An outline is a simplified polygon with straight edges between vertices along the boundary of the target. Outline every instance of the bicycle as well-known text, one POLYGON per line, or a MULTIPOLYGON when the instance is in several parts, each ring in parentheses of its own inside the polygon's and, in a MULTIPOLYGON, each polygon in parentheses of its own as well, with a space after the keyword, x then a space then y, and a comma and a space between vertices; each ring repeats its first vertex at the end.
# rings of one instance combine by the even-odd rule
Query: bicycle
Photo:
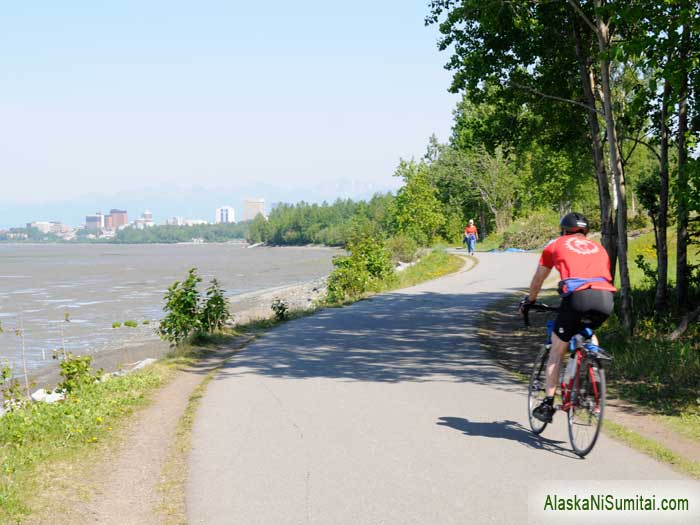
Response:
MULTIPOLYGON (((613 359, 605 350, 591 342, 593 331, 589 328, 585 328, 572 338, 569 347, 570 356, 566 367, 556 387, 560 392, 561 403, 554 408, 566 411, 569 437, 573 450, 579 457, 585 457, 593 448, 598 438, 604 415, 606 396, 606 387, 604 363, 613 359)), ((535 418, 532 413, 533 409, 541 403, 545 397, 546 369, 551 347, 551 338, 554 327, 554 320, 548 320, 546 324, 547 328, 547 338, 543 348, 536 358, 531 375, 528 392, 528 415, 531 429, 537 435, 541 434, 548 424, 535 418)), ((559 308, 540 303, 532 303, 523 309, 524 324, 529 327, 529 310, 558 312, 559 308)))

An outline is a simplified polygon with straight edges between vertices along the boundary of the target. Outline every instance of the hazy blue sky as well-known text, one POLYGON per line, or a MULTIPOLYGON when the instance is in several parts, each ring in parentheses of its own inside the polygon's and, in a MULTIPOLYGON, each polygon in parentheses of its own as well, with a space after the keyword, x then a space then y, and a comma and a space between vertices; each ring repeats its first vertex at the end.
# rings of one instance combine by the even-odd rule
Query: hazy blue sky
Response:
POLYGON ((268 2, 143 0, 98 1, 100 0, 5 2, 0 20, 0 168, 2 175, 1 206, 69 200, 90 193, 110 194, 171 185, 221 188, 249 187, 259 180, 279 188, 310 187, 337 179, 386 186, 394 184, 392 173, 400 157, 421 156, 430 133, 446 139, 456 97, 446 92, 450 76, 442 67, 447 58, 435 49, 436 28, 423 26, 427 0, 279 1, 268 2))

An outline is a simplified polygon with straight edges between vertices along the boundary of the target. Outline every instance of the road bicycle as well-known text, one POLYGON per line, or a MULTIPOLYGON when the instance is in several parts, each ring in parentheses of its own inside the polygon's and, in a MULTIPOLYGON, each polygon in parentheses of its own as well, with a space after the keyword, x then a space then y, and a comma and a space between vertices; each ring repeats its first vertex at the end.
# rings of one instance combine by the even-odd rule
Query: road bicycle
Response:
MULTIPOLYGON (((603 420, 606 398, 606 386, 604 364, 613 358, 602 348, 592 343, 593 331, 589 328, 585 328, 571 339, 569 346, 569 359, 557 385, 560 403, 555 403, 555 409, 566 412, 570 442, 574 452, 581 457, 585 457, 593 448, 597 440, 603 420)), ((528 390, 528 416, 532 431, 539 436, 549 424, 535 418, 531 412, 545 399, 546 371, 551 345, 551 338, 554 327, 554 320, 548 320, 546 324, 547 328, 547 338, 534 363, 528 390)), ((523 313, 525 325, 529 327, 529 310, 558 313, 559 309, 539 302, 524 306, 523 313)))

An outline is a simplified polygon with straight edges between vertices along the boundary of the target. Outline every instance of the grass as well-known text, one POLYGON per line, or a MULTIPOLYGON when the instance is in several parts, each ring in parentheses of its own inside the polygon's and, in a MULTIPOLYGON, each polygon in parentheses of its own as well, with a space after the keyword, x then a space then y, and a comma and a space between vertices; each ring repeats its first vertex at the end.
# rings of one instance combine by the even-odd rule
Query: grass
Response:
POLYGON ((700 462, 696 462, 682 457, 655 441, 642 436, 639 434, 609 420, 605 420, 603 428, 606 434, 660 461, 670 464, 678 470, 694 478, 700 478, 700 462))
POLYGON ((160 495, 159 511, 167 517, 168 522, 181 523, 186 523, 186 515, 184 489, 187 477, 187 455, 191 447, 191 434, 196 413, 207 386, 214 376, 219 367, 209 372, 190 395, 187 406, 178 423, 175 439, 171 446, 167 459, 162 471, 162 481, 157 488, 160 495))
POLYGON ((85 386, 68 397, 64 402, 52 404, 35 403, 7 413, 0 421, 0 463, 2 467, 0 474, 0 522, 17 522, 30 511, 31 500, 50 480, 38 475, 48 463, 68 463, 82 456, 87 447, 95 446, 108 439, 116 427, 137 408, 146 405, 154 391, 168 380, 173 370, 169 368, 160 364, 129 375, 113 377, 106 381, 85 386))
POLYGON ((452 273, 456 272, 464 266, 465 262, 462 257, 449 254, 442 250, 434 250, 422 258, 417 264, 397 273, 394 278, 386 282, 380 289, 382 291, 388 291, 408 287, 452 273))

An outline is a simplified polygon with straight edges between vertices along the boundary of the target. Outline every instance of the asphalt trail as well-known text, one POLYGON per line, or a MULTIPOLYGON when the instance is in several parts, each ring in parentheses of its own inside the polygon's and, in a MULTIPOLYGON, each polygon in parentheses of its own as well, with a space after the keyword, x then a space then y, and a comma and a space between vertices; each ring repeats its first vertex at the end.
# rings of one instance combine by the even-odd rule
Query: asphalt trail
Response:
POLYGON ((632 480, 685 479, 666 466, 603 436, 590 456, 583 461, 570 452, 564 415, 559 413, 540 439, 528 430, 525 387, 491 362, 479 347, 475 324, 481 309, 504 294, 527 285, 538 259, 534 254, 479 254, 480 264, 472 270, 340 308, 282 325, 264 336, 231 361, 210 384, 195 420, 187 495, 188 514, 190 523, 291 524, 370 524, 526 523, 528 489, 540 480, 632 480))

